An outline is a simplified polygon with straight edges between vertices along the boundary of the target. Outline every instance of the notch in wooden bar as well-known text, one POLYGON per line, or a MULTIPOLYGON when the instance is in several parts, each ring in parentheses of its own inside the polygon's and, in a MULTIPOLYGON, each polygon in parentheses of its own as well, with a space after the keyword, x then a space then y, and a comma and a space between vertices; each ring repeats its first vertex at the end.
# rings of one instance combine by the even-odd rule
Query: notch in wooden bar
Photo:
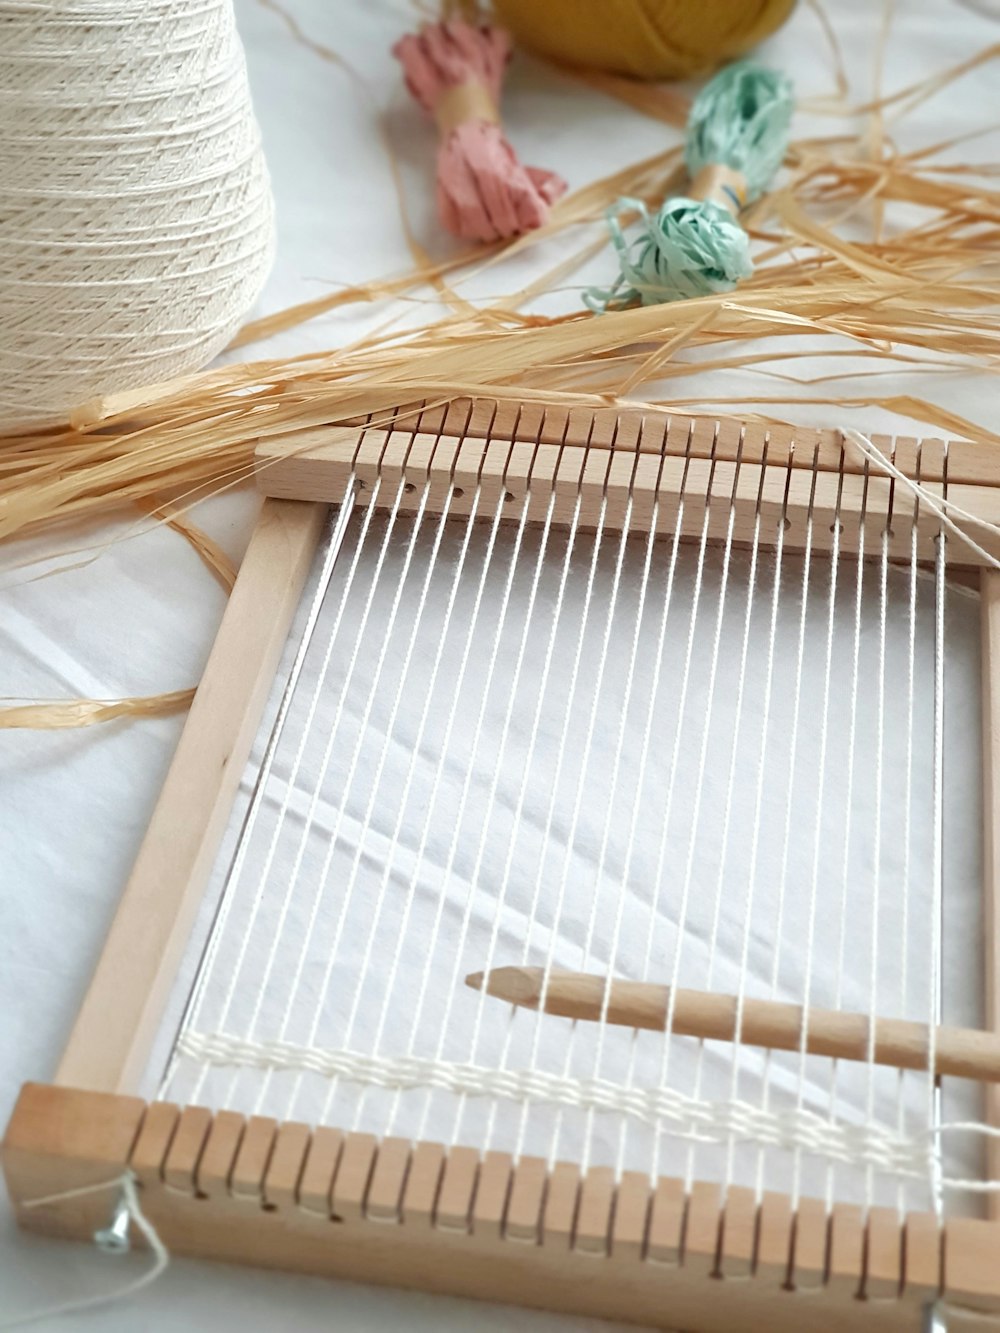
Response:
POLYGON ((400 1222, 403 1195, 410 1162, 410 1140, 392 1136, 384 1139, 379 1144, 365 1203, 365 1215, 368 1220, 387 1224, 400 1222))
POLYGON ((155 1102, 147 1107, 141 1126, 130 1156, 129 1165, 141 1185, 146 1187, 162 1182, 162 1171, 180 1116, 180 1108, 173 1103, 155 1102))
POLYGON ((509 1153, 492 1150, 485 1154, 481 1163, 472 1214, 472 1233, 481 1238, 499 1239, 503 1233, 504 1221, 512 1177, 513 1159, 509 1153))
POLYGON ((559 1161, 549 1173, 542 1218, 542 1241, 546 1245, 559 1250, 571 1250, 573 1241, 581 1186, 581 1171, 576 1165, 559 1161))
POLYGON ((865 1227, 862 1209, 856 1205, 839 1203, 833 1206, 830 1216, 829 1231, 829 1251, 827 1283, 833 1293, 848 1298, 860 1297, 864 1273, 865 1227))
POLYGON ((790 1272, 790 1279, 796 1290, 814 1290, 824 1285, 826 1277, 829 1227, 829 1219, 826 1207, 822 1199, 804 1198, 799 1201, 794 1217, 793 1234, 793 1260, 790 1272))
POLYGON ((574 1250, 586 1254, 603 1257, 610 1253, 611 1243, 612 1217, 615 1195, 614 1171, 608 1167, 592 1167, 582 1179, 573 1245, 574 1250))
POLYGON ((683 1235, 683 1251, 682 1260, 685 1270, 696 1275, 710 1276, 718 1271, 718 1266, 722 1221, 722 1194, 720 1186, 711 1182, 695 1181, 688 1192, 683 1235))
POLYGON ((264 1200, 264 1181, 271 1158, 277 1131, 277 1122, 271 1117, 251 1116, 247 1121, 230 1178, 230 1191, 233 1198, 242 1202, 262 1204, 264 1200))
POLYGON ((541 1237, 541 1222, 548 1178, 548 1167, 544 1159, 536 1157, 521 1157, 514 1170, 505 1223, 505 1237, 510 1241, 537 1244, 541 1237))
POLYGON ((761 1199, 759 1218, 757 1253, 755 1273, 758 1278, 783 1287, 789 1283, 792 1259, 793 1233, 793 1216, 790 1196, 774 1192, 765 1192, 761 1199))
POLYGON ((427 1229, 432 1228, 445 1159, 444 1145, 420 1142, 413 1149, 408 1176, 405 1183, 401 1207, 402 1220, 409 1226, 427 1229))
POLYGON ((656 1182, 650 1207, 650 1215, 647 1239, 647 1258, 650 1262, 674 1266, 679 1264, 681 1258, 686 1202, 684 1187, 680 1179, 662 1178, 656 1182))
POLYGON ((351 1132, 346 1135, 331 1193, 332 1215, 344 1221, 358 1221, 364 1218, 366 1198, 375 1163, 378 1143, 372 1134, 351 1132))
POLYGON ((246 1122, 242 1115, 225 1110, 216 1113, 212 1120, 207 1139, 198 1164, 196 1175, 196 1192, 200 1198, 229 1194, 232 1174, 243 1136, 246 1122))
POLYGON ((163 1165, 162 1179, 165 1186, 178 1192, 192 1195, 196 1194, 196 1182, 198 1166, 211 1129, 213 1117, 208 1107, 188 1106, 182 1110, 163 1165))
POLYGON ((332 1190, 343 1149, 344 1135, 340 1130, 327 1127, 318 1127, 312 1133, 298 1189, 298 1204, 303 1210, 328 1218, 332 1216, 332 1190))
POLYGON ((615 1258, 630 1261, 640 1261, 644 1256, 651 1206, 652 1193, 648 1176, 641 1172, 628 1171, 623 1173, 618 1183, 615 1196, 611 1236, 611 1253, 615 1258))
POLYGON ((937 1298, 941 1291, 943 1234, 939 1220, 931 1213, 913 1213, 906 1216, 904 1224, 904 1293, 910 1298, 927 1304, 937 1298))
POLYGON ((311 1139, 311 1131, 307 1125, 297 1122, 285 1122, 279 1125, 263 1184, 263 1198, 265 1209, 293 1208, 297 1204, 299 1187, 311 1139))
POLYGON ((470 1228, 472 1207, 479 1167, 479 1154, 474 1149, 460 1146, 450 1148, 447 1154, 437 1204, 435 1222, 438 1227, 449 1231, 468 1232, 470 1228))
POLYGON ((719 1270, 722 1276, 728 1278, 744 1278, 753 1274, 757 1237, 758 1208, 756 1192, 746 1187, 730 1186, 726 1194, 722 1223, 719 1270))
POLYGON ((904 1280, 903 1231, 902 1221, 896 1210, 885 1207, 874 1207, 869 1210, 866 1232, 865 1259, 865 1272, 863 1294, 869 1300, 894 1300, 901 1292, 904 1280))

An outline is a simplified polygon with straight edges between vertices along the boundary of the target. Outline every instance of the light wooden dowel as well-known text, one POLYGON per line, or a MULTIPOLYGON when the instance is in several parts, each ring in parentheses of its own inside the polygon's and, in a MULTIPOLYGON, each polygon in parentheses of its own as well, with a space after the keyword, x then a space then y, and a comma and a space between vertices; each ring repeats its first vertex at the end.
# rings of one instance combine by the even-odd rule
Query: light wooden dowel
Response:
MULTIPOLYGON (((668 986, 623 980, 610 982, 598 975, 552 971, 544 1000, 545 1013, 581 1020, 599 1020, 606 1008, 606 1020, 613 1024, 661 1031, 666 1028, 670 993, 668 986)), ((941 1026, 936 1032, 934 1073, 1000 1083, 1000 1034, 941 1026)), ((673 1008, 672 1031, 678 1035, 732 1041, 737 1035, 737 999, 732 995, 678 988, 673 1008)), ((813 1008, 809 1010, 805 1047, 809 1054, 866 1062, 871 1057, 868 1016, 813 1008)), ((745 999, 739 1040, 746 1045, 789 1051, 800 1050, 804 1014, 799 1006, 783 1002, 745 999)), ((929 1030, 925 1024, 904 1020, 876 1018, 874 1037, 874 1063, 897 1068, 923 1070, 928 1068, 929 1030)), ((524 1007, 539 1009, 544 983, 544 968, 509 966, 467 976, 466 984, 503 1000, 524 1007)))

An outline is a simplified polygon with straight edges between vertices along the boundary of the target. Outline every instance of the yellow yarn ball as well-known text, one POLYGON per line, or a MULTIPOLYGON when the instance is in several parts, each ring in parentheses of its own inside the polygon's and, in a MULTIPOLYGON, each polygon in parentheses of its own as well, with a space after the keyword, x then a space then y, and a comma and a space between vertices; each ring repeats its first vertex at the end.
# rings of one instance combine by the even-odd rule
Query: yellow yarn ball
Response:
POLYGON ((521 46, 560 63, 616 73, 643 79, 682 78, 700 74, 725 61, 739 57, 780 26, 793 9, 795 0, 492 0, 497 17, 521 46))

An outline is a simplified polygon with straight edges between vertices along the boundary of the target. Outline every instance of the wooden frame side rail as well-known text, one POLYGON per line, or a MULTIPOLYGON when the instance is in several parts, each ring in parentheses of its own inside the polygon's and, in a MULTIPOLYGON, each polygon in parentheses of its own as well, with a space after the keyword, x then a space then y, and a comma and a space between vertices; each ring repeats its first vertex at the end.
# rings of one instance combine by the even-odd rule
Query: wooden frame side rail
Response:
POLYGON ((326 508, 266 500, 258 520, 161 793, 55 1076, 58 1084, 105 1091, 135 1091, 141 1079, 216 856, 288 632, 317 547, 326 508))

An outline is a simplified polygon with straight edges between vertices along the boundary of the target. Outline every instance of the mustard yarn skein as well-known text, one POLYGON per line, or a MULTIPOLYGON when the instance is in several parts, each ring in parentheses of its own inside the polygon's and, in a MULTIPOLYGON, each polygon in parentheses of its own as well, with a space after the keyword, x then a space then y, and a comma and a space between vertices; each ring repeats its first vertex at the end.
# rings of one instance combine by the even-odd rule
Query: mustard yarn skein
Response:
POLYGON ((685 78, 709 71, 720 63, 739 57, 775 30, 789 17, 796 0, 491 0, 496 17, 522 47, 559 63, 651 80, 685 78))

